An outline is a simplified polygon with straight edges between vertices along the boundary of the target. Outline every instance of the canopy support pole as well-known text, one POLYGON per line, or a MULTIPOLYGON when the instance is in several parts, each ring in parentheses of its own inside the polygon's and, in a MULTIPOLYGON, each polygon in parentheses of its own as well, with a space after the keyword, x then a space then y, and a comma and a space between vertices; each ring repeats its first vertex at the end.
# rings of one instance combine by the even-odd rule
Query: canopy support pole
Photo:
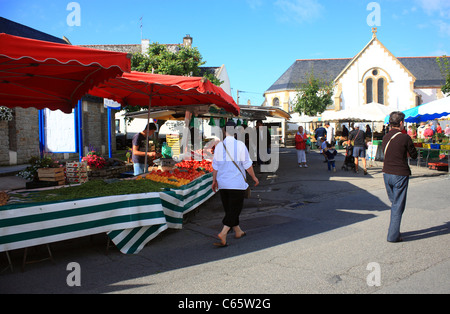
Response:
POLYGON ((112 116, 111 113, 111 109, 109 106, 107 109, 108 128, 108 142, 109 158, 112 158, 112 125, 111 120, 112 116))
POLYGON ((148 160, 148 156, 149 146, 148 148, 149 142, 149 129, 150 117, 150 113, 152 101, 153 85, 151 85, 151 91, 149 97, 149 102, 147 120, 146 135, 145 152, 144 173, 147 173, 148 171, 148 166, 147 164, 148 160))
POLYGON ((83 116, 82 102, 80 99, 76 108, 77 114, 77 127, 78 141, 78 145, 79 161, 81 162, 84 155, 83 142, 83 137, 82 114, 83 116))

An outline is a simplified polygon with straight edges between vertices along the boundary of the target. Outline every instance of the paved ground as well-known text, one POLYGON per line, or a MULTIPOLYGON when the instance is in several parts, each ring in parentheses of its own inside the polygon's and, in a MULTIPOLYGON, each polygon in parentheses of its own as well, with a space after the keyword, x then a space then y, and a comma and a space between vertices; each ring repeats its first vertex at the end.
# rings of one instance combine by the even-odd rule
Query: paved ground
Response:
MULTIPOLYGON (((402 225, 405 242, 394 244, 385 241, 390 211, 382 180, 381 163, 369 169, 369 176, 340 170, 344 156, 338 156, 337 173, 329 173, 320 155, 315 152, 308 154, 309 168, 297 168, 294 149, 281 149, 280 154, 280 167, 275 174, 259 173, 261 185, 253 190, 252 199, 247 200, 240 224, 248 235, 238 240, 229 235, 229 247, 218 249, 212 245, 221 226, 222 208, 217 194, 189 216, 183 230, 168 230, 151 242, 138 255, 126 256, 114 249, 105 255, 105 235, 52 244, 55 265, 47 261, 29 265, 22 274, 19 267, 23 250, 11 252, 15 267, 15 272, 4 271, 0 276, 0 293, 314 293, 450 293, 450 217, 448 192, 450 187, 448 174, 414 166, 410 184, 407 207, 402 225), (66 280, 70 273, 66 268, 70 262, 77 262, 81 268, 81 287, 68 287, 66 280), (378 280, 379 286, 368 286, 367 277, 378 280), (376 263, 377 268, 368 268, 369 263, 376 263)), ((5 255, 0 252, 0 267, 6 267, 5 255)), ((29 252, 38 257, 42 248, 29 252)))

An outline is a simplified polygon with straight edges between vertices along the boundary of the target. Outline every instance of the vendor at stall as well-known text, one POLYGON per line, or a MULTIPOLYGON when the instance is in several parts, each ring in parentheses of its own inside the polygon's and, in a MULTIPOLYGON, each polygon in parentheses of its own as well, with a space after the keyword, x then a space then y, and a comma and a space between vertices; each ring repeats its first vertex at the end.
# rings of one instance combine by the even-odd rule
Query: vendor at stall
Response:
MULTIPOLYGON (((156 125, 153 123, 149 123, 143 131, 135 135, 132 140, 132 159, 134 170, 134 175, 136 176, 140 174, 144 173, 146 165, 145 164, 146 146, 147 130, 148 128, 148 137, 152 136, 157 129, 156 125)), ((148 151, 147 154, 148 158, 158 158, 162 155, 155 152, 148 151)))

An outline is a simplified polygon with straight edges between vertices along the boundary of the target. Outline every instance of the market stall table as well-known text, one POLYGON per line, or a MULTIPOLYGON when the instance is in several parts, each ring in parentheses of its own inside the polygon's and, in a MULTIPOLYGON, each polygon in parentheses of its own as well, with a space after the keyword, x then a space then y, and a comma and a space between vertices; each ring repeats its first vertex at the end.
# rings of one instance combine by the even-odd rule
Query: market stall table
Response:
POLYGON ((0 252, 7 252, 12 250, 61 241, 106 232, 123 254, 136 254, 152 239, 168 228, 182 229, 183 215, 194 209, 211 197, 214 193, 211 188, 212 173, 204 175, 185 186, 158 192, 112 196, 48 203, 17 204, 0 207, 0 252))
MULTIPOLYGON (((432 152, 437 152, 438 156, 440 152, 445 152, 445 153, 447 156, 447 161, 450 166, 450 149, 435 149, 419 147, 416 147, 417 151, 418 151, 417 166, 419 167, 421 163, 422 156, 426 154, 425 163, 426 161, 426 166, 428 166, 428 161, 430 156, 432 152)), ((450 169, 449 167, 449 171, 450 173, 450 169)))

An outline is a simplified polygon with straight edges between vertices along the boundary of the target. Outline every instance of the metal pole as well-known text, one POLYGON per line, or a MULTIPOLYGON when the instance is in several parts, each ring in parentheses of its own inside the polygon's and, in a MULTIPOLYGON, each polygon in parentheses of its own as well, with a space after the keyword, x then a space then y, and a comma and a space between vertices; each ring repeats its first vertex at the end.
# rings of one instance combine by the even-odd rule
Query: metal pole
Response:
POLYGON ((147 173, 148 171, 147 160, 148 162, 148 154, 149 146, 148 148, 149 140, 149 129, 150 115, 151 105, 152 99, 153 85, 151 87, 151 91, 149 97, 148 115, 147 118, 146 139, 145 148, 146 146, 145 156, 145 160, 144 164, 145 170, 144 168, 144 173, 147 173))
POLYGON ((83 112, 82 107, 82 101, 80 100, 79 99, 77 107, 78 117, 78 146, 79 156, 79 160, 81 163, 84 154, 83 149, 83 136, 82 117, 83 112))
POLYGON ((107 109, 108 127, 108 144, 109 154, 109 158, 112 158, 112 135, 111 116, 111 108, 108 107, 107 109))

